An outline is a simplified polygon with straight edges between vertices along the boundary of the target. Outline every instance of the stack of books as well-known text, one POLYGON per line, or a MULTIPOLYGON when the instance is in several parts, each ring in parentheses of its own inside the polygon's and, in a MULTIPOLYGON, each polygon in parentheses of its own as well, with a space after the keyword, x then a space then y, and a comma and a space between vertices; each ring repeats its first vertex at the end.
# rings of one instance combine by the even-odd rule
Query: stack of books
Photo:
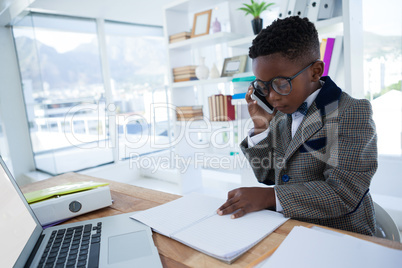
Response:
POLYGON ((186 40, 190 38, 191 38, 191 32, 179 32, 181 33, 174 34, 170 36, 169 37, 169 43, 174 43, 180 41, 186 40))
POLYGON ((185 66, 173 68, 173 74, 174 82, 181 82, 185 81, 198 80, 197 76, 196 78, 195 70, 197 66, 189 65, 191 66, 185 66))
POLYGON ((179 107, 176 107, 176 116, 177 120, 181 121, 194 120, 200 120, 204 117, 203 116, 202 106, 183 106, 179 107))
POLYGON ((213 95, 208 97, 209 108, 210 120, 213 121, 228 121, 235 120, 235 109, 234 105, 231 104, 232 96, 230 95, 225 95, 220 94, 216 95, 213 95))

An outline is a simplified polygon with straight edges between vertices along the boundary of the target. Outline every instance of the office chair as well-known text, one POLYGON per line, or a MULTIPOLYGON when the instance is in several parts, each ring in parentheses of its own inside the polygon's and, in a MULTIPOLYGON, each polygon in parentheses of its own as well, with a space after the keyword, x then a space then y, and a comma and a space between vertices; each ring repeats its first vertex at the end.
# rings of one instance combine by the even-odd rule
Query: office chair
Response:
POLYGON ((373 202, 374 203, 374 207, 376 220, 376 231, 375 236, 377 237, 384 238, 395 241, 400 242, 401 242, 399 230, 396 224, 389 214, 379 205, 377 203, 373 202))

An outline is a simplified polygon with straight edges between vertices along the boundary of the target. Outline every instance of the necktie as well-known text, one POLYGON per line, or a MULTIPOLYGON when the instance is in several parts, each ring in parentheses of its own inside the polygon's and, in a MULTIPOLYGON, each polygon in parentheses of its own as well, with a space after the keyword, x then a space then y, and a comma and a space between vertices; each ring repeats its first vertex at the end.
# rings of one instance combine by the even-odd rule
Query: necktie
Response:
POLYGON ((305 116, 307 113, 308 108, 307 107, 307 102, 303 102, 302 105, 296 110, 305 116))

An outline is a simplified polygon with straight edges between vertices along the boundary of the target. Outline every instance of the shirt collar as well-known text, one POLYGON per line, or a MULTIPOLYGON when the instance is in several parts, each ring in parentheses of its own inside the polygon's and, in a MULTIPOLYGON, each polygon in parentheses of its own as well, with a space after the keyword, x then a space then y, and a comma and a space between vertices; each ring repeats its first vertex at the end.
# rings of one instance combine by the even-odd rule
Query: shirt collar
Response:
MULTIPOLYGON (((319 81, 321 85, 321 87, 308 96, 304 102, 307 102, 307 107, 308 109, 315 100, 317 96, 321 90, 325 82, 321 80, 319 80, 319 81)), ((302 114, 297 111, 292 114, 302 115, 302 114)))

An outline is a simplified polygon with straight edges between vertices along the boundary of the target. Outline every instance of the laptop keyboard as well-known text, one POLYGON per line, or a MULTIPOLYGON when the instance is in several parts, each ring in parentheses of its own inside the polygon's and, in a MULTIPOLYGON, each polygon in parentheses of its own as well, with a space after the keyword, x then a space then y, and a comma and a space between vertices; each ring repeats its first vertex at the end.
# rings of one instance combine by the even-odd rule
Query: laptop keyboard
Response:
POLYGON ((99 267, 99 255, 102 223, 98 222, 95 226, 91 224, 84 225, 63 229, 53 231, 40 260, 38 267, 43 268, 53 268, 87 267, 99 267))

